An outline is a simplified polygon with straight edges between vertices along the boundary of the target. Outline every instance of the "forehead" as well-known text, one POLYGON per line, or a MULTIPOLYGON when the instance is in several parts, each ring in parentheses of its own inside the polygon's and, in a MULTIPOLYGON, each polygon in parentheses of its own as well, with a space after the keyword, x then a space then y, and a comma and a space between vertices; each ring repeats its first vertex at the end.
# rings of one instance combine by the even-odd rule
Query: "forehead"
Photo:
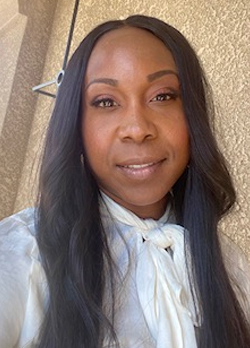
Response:
POLYGON ((138 70, 143 65, 147 65, 150 71, 151 68, 153 73, 155 69, 164 69, 168 68, 176 71, 176 66, 172 55, 163 42, 149 31, 143 29, 131 27, 125 27, 113 30, 103 35, 96 44, 91 54, 88 64, 87 71, 87 75, 95 75, 99 72, 111 71, 112 68, 119 67, 124 70, 129 69, 133 69, 138 70))
POLYGON ((118 28, 110 31, 101 36, 99 40, 97 42, 96 46, 101 46, 103 49, 106 45, 111 46, 109 45, 114 45, 114 47, 119 43, 122 41, 123 45, 127 43, 131 46, 135 46, 135 43, 141 42, 141 39, 145 40, 149 43, 153 44, 157 42, 162 44, 165 48, 165 46, 161 41, 161 40, 148 30, 140 28, 128 26, 118 28))

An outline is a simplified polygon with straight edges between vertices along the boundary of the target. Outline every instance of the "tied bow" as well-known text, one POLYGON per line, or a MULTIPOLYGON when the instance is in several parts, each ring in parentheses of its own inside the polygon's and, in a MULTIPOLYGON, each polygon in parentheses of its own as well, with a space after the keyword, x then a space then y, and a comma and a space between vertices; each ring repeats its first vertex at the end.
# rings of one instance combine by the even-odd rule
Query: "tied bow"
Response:
POLYGON ((139 233, 144 240, 138 253, 136 269, 136 281, 139 300, 147 323, 152 336, 156 343, 156 348, 196 348, 197 345, 195 337, 194 326, 200 326, 200 321, 196 314, 195 306, 188 278, 186 263, 184 243, 184 228, 178 225, 164 222, 168 219, 171 207, 169 205, 164 215, 160 220, 156 221, 152 219, 141 219, 128 210, 120 206, 114 202, 107 196, 103 195, 104 200, 109 212, 113 218, 121 223, 132 227, 134 233, 139 233))
POLYGON ((196 344, 194 332, 194 325, 199 326, 196 319, 195 308, 186 270, 184 247, 184 230, 181 226, 170 224, 165 224, 164 226, 141 232, 145 241, 142 246, 137 265, 136 281, 138 285, 138 295, 151 333, 157 343, 157 348, 165 348, 168 341, 169 347, 180 348, 195 348, 196 344))

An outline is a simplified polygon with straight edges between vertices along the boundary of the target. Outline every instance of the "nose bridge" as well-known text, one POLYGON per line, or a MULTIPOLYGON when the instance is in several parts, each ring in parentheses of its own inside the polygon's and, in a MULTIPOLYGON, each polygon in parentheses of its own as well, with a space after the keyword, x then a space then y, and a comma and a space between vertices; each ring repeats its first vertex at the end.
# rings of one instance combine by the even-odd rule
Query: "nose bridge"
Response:
POLYGON ((130 139, 136 142, 141 142, 147 139, 153 139, 156 135, 156 128, 153 122, 153 118, 150 115, 150 110, 145 106, 141 103, 135 100, 130 100, 123 115, 119 130, 121 139, 130 139))

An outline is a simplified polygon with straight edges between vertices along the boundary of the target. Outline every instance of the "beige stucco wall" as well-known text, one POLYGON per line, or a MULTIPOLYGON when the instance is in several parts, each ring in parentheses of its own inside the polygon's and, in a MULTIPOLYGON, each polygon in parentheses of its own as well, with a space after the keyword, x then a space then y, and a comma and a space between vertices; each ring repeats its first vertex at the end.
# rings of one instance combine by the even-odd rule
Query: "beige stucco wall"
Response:
MULTIPOLYGON (((14 0, 0 0, 0 59, 1 63, 0 76, 0 190, 0 218, 10 214, 14 211, 15 202, 23 169, 24 162, 36 106, 37 97, 31 90, 32 86, 40 81, 43 71, 44 62, 47 51, 49 37, 56 1, 38 0, 40 1, 14 0)), ((26 206, 27 202, 23 202, 23 206, 26 206)))
POLYGON ((0 105, 1 105, 0 112, 0 132, 2 130, 10 96, 11 94, 11 90, 14 80, 15 75, 14 72, 17 65, 17 62, 20 51, 22 39, 24 34, 27 22, 27 17, 19 13, 18 9, 18 5, 16 0, 11 0, 9 3, 3 0, 0 0, 0 21, 1 25, 0 32, 0 46, 1 66, 4 67, 1 71, 1 82, 0 105))
MULTIPOLYGON (((179 1, 173 0, 157 2, 150 0, 91 0, 84 0, 80 4, 72 46, 73 50, 83 37, 93 26, 107 19, 123 18, 131 14, 138 13, 156 16, 175 26, 190 40, 200 56, 214 91, 216 106, 218 110, 216 121, 216 130, 219 143, 230 165, 237 190, 239 203, 233 213, 223 221, 222 227, 247 252, 250 261, 250 205, 249 201, 250 185, 250 153, 249 86, 249 65, 250 61, 248 36, 249 32, 250 5, 249 0, 219 0, 185 0, 179 1)), ((15 202, 14 211, 32 204, 35 190, 31 191, 31 186, 38 161, 42 141, 49 115, 53 107, 53 101, 50 97, 39 96, 34 113, 34 117, 22 173, 19 179, 19 186, 15 202)), ((49 80, 55 76, 60 69, 62 62, 72 13, 74 5, 74 0, 59 0, 54 20, 42 78, 40 82, 49 80)), ((6 196, 9 188, 5 189, 6 196)), ((48 19, 50 13, 46 13, 48 19)), ((0 184, 2 188, 2 177, 0 184)))

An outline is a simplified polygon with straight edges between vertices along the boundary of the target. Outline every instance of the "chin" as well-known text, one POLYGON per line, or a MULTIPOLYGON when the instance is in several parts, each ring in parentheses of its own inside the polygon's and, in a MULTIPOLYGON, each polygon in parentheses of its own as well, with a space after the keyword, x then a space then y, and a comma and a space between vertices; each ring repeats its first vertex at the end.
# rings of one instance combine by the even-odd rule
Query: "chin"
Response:
POLYGON ((151 190, 150 189, 150 194, 144 190, 134 190, 131 192, 125 191, 122 195, 122 193, 117 194, 114 192, 112 193, 105 190, 102 191, 106 194, 117 203, 136 214, 138 216, 142 218, 160 218, 163 214, 165 210, 167 201, 167 197, 168 191, 163 193, 163 192, 157 194, 151 190))

